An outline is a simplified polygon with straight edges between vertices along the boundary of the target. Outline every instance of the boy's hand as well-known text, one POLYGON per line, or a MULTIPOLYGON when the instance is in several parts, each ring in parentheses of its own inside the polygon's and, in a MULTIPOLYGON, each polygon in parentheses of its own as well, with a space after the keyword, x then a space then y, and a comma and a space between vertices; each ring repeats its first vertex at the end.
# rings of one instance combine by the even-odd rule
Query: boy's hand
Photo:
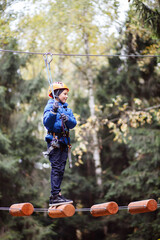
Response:
POLYGON ((53 107, 53 111, 56 112, 57 112, 57 111, 59 107, 58 102, 54 102, 53 107))
POLYGON ((63 121, 64 122, 68 121, 68 116, 67 116, 63 113, 62 112, 61 117, 63 121))

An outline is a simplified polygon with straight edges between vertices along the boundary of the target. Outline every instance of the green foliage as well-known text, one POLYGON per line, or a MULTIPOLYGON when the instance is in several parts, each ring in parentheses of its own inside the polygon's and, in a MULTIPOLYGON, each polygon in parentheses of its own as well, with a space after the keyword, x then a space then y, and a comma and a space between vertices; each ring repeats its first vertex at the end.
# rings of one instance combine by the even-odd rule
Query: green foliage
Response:
POLYGON ((0 131, 0 149, 2 154, 6 153, 10 150, 9 149, 11 142, 7 137, 7 136, 0 131))
POLYGON ((157 36, 158 40, 160 37, 160 32, 159 34, 160 26, 160 6, 158 2, 159 1, 152 1, 156 3, 152 3, 153 5, 155 4, 155 7, 149 6, 145 3, 140 0, 134 0, 134 4, 136 8, 136 10, 139 14, 139 18, 145 26, 147 28, 149 27, 155 36, 157 36))
MULTIPOLYGON (((34 79, 28 81, 22 78, 21 73, 21 69, 25 66, 27 59, 11 53, 2 54, 0 58, 0 93, 1 91, 0 100, 1 105, 0 114, 0 121, 1 125, 0 136, 0 179, 1 183, 0 190, 0 206, 9 207, 11 204, 21 202, 37 202, 38 197, 40 194, 41 189, 37 188, 37 184, 40 180, 38 175, 36 175, 37 179, 35 182, 35 163, 40 161, 43 159, 41 155, 41 150, 44 146, 44 143, 39 138, 39 134, 38 127, 41 122, 41 118, 38 112, 44 107, 40 105, 43 101, 39 95, 44 84, 44 79, 39 75, 34 79)), ((43 239, 45 235, 47 235, 49 230, 44 231, 43 226, 33 217, 26 219, 22 218, 14 220, 4 211, 0 220, 1 230, 1 239, 43 239)), ((5 45, 7 49, 11 48, 16 50, 17 46, 15 39, 11 39, 8 45, 5 45)))
MULTIPOLYGON (((159 153, 160 146, 159 123, 155 121, 154 115, 151 124, 144 123, 144 125, 138 124, 134 127, 131 123, 129 130, 130 138, 122 143, 118 143, 119 139, 111 135, 109 137, 109 131, 103 129, 101 134, 102 140, 102 157, 104 172, 104 183, 103 185, 105 194, 104 199, 109 201, 114 200, 121 206, 128 205, 131 201, 135 201, 152 198, 158 200, 160 192, 159 189, 160 185, 159 170, 159 153)), ((152 109, 152 105, 159 106, 159 72, 156 71, 157 63, 155 59, 140 59, 132 58, 124 59, 116 57, 112 59, 109 59, 109 63, 108 67, 103 67, 96 79, 97 85, 97 95, 99 102, 103 107, 102 117, 112 122, 112 128, 118 123, 120 131, 125 131, 121 124, 125 119, 123 113, 129 109, 131 116, 128 115, 128 120, 124 123, 129 124, 130 120, 134 121, 134 115, 138 109, 152 109), (152 82, 151 86, 149 81, 152 82)), ((116 230, 114 239, 157 239, 160 233, 157 224, 159 214, 157 210, 155 213, 138 215, 131 217, 126 214, 121 212, 112 219, 116 230), (121 234, 120 229, 123 229, 123 234, 121 234), (151 227, 148 226, 150 222, 151 227)), ((139 53, 150 47, 156 41, 150 36, 142 36, 139 31, 133 31, 134 24, 131 28, 128 19, 128 27, 126 30, 123 45, 123 50, 127 54, 134 54, 139 53)), ((121 47, 116 50, 121 53, 121 47)), ((158 109, 156 114, 159 114, 158 109)))

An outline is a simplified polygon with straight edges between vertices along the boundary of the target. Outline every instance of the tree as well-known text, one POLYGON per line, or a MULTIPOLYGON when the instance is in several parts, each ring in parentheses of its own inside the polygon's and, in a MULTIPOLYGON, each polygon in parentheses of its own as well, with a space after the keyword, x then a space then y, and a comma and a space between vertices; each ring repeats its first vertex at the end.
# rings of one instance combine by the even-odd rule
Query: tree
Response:
MULTIPOLYGON (((102 133, 102 154, 104 162, 102 165, 105 173, 104 179, 104 191, 106 192, 105 199, 110 200, 114 200, 121 205, 126 205, 130 202, 150 198, 158 200, 159 192, 159 178, 158 169, 159 141, 160 137, 159 132, 159 125, 160 121, 159 114, 159 101, 158 92, 160 87, 159 82, 159 71, 157 68, 157 62, 155 58, 143 59, 130 57, 126 59, 119 57, 109 58, 109 66, 102 68, 97 78, 97 96, 102 107, 102 111, 99 116, 104 126, 101 131, 102 133)), ((119 230, 115 231, 115 239, 153 239, 159 235, 158 225, 157 224, 159 213, 155 212, 147 215, 142 216, 138 215, 133 218, 124 213, 120 213, 115 217, 114 228, 119 230), (154 223, 152 227, 148 229, 149 221, 154 223), (121 229, 123 229, 123 235, 121 235, 121 229), (122 220, 123 226, 121 224, 122 220)), ((129 18, 128 20, 124 37, 124 41, 120 43, 120 48, 116 48, 118 55, 123 47, 124 54, 138 54, 143 52, 153 44, 157 43, 148 32, 145 34, 146 30, 137 28, 130 24, 129 18)))
POLYGON ((144 26, 147 28, 149 27, 150 29, 153 33, 159 40, 160 36, 160 19, 160 4, 159 0, 149 1, 151 0, 143 1, 139 0, 135 0, 133 1, 135 8, 136 6, 136 12, 139 13, 139 18, 144 26))
MULTIPOLYGON (((44 84, 43 78, 39 75, 34 79, 27 80, 23 78, 21 69, 27 66, 25 65, 30 59, 26 56, 21 57, 12 53, 1 53, 0 58, 0 101, 1 105, 0 112, 0 121, 1 125, 0 134, 0 179, 1 183, 0 190, 0 207, 9 207, 11 204, 21 202, 31 202, 37 204, 37 199, 39 198, 38 204, 41 204, 39 191, 41 184, 37 184, 40 180, 38 174, 36 174, 35 163, 41 161, 40 149, 45 146, 39 138, 39 133, 38 126, 41 121, 39 114, 39 110, 43 108, 42 102, 45 101, 38 96, 44 84)), ((39 221, 37 225, 37 219, 33 217, 29 219, 14 219, 5 212, 1 211, 0 226, 0 239, 19 239, 23 237, 25 239, 39 239, 43 235, 47 234, 48 228, 42 230, 42 225, 39 221), (30 228, 30 231, 26 232, 23 229, 30 228)), ((17 50, 17 42, 13 32, 9 28, 9 22, 4 20, 5 16, 4 11, 1 17, 1 22, 6 24, 5 29, 9 34, 9 35, 4 31, 2 36, 1 47, 5 49, 17 50)))

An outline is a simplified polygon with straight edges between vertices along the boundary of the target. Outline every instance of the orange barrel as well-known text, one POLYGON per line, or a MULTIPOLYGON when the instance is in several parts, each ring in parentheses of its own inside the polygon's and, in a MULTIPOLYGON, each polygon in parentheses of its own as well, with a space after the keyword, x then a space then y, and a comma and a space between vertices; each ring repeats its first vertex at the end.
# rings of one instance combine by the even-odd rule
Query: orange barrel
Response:
POLYGON ((52 218, 59 218, 70 217, 74 215, 75 213, 75 207, 71 204, 62 204, 64 205, 54 206, 49 208, 48 211, 48 215, 52 218))
POLYGON ((128 205, 128 211, 132 214, 144 213, 149 212, 155 211, 157 208, 157 202, 153 199, 147 199, 149 200, 144 200, 140 201, 132 202, 128 205))
POLYGON ((118 211, 118 206, 116 202, 106 202, 108 203, 97 204, 92 206, 90 210, 90 211, 92 215, 92 216, 96 217, 110 215, 116 214, 118 211))
POLYGON ((12 216, 29 216, 33 213, 34 209, 33 205, 30 203, 17 203, 19 204, 14 204, 10 206, 9 211, 12 216))

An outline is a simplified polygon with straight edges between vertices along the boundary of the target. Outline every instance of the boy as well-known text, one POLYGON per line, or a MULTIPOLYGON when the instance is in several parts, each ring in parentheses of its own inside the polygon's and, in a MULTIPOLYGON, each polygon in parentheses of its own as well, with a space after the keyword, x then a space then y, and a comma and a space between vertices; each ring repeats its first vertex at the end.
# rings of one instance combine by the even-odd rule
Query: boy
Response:
POLYGON ((60 82, 53 83, 53 88, 55 97, 55 101, 52 92, 50 87, 49 89, 49 97, 51 97, 46 106, 44 110, 43 124, 48 131, 47 135, 45 139, 48 146, 48 151, 51 147, 52 150, 49 153, 49 159, 52 167, 51 172, 51 194, 49 202, 50 206, 54 205, 54 206, 66 203, 72 203, 73 201, 67 199, 61 195, 61 188, 60 188, 63 178, 66 162, 68 155, 68 146, 70 145, 69 130, 75 127, 77 123, 71 109, 67 108, 68 104, 66 103, 68 96, 69 89, 64 83, 60 82))

